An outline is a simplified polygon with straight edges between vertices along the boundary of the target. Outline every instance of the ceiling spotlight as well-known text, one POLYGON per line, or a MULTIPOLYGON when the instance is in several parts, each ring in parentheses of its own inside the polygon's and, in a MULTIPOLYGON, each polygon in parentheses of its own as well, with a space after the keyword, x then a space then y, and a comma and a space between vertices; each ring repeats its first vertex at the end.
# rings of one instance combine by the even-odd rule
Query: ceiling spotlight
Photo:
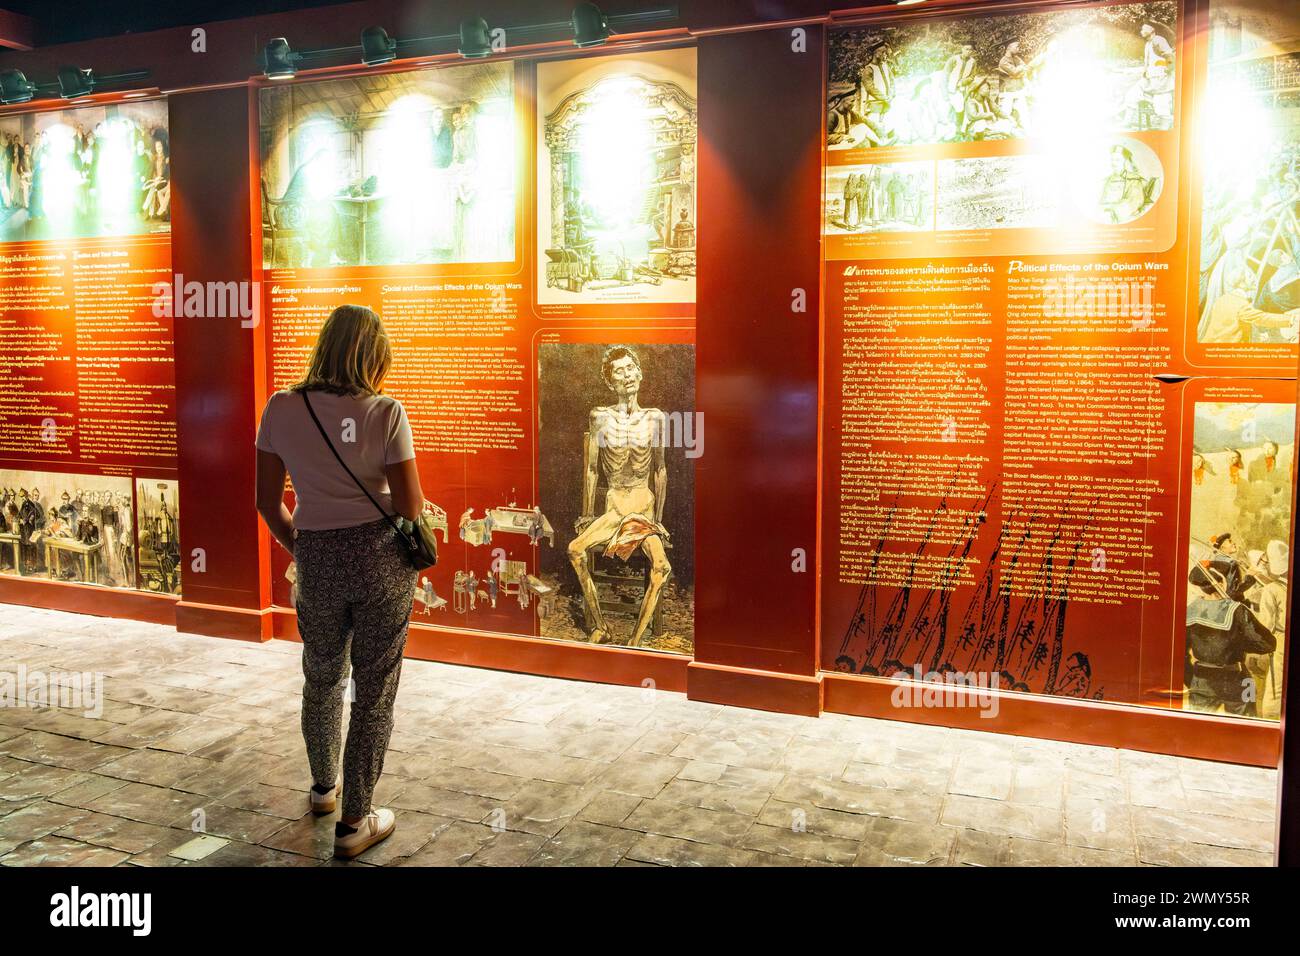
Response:
POLYGON ((389 36, 384 28, 377 26, 373 26, 364 29, 361 34, 362 62, 367 66, 379 65, 394 60, 397 41, 389 36))
POLYGON ((267 78, 273 80, 291 79, 296 73, 298 62, 303 58, 292 50, 286 38, 273 38, 267 43, 264 49, 264 73, 267 78))
POLYGON ((0 72, 0 104, 8 105, 28 102, 32 99, 36 89, 35 85, 29 82, 26 77, 20 70, 12 69, 0 72))
POLYGON ((58 82, 61 96, 66 99, 73 99, 88 96, 95 90, 95 78, 91 69, 84 69, 72 66, 65 66, 58 69, 58 82))
POLYGON ((574 8, 571 18, 575 45, 582 48, 603 44, 612 33, 606 17, 595 3, 581 2, 574 8))
POLYGON ((490 29, 486 20, 480 17, 473 17, 462 20, 460 24, 460 43, 458 51, 461 56, 468 58, 483 58, 491 55, 493 51, 491 44, 490 29))
POLYGON ((925 0, 894 0, 896 5, 903 6, 916 5, 925 2, 925 0))

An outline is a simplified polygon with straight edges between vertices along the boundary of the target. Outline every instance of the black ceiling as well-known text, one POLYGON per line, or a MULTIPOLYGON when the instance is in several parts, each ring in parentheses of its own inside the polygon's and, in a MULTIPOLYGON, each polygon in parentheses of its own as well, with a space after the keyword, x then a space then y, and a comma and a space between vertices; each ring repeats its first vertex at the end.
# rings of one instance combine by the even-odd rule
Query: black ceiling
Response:
POLYGON ((138 0, 0 0, 0 8, 25 15, 36 21, 38 28, 38 41, 42 46, 214 21, 338 4, 346 0, 167 0, 163 2, 142 2, 138 0))

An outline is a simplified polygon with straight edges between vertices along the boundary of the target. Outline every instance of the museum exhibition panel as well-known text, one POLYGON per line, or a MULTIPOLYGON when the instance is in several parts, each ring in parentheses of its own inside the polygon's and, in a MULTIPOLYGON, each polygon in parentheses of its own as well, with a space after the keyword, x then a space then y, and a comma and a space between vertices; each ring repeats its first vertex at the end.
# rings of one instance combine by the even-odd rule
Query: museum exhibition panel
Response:
POLYGON ((298 381, 324 318, 345 301, 380 313, 395 354, 385 391, 405 404, 440 554, 417 584, 408 655, 446 662, 684 692, 693 699, 814 716, 830 711, 1272 766, 1279 755, 1293 522, 1300 283, 1300 11, 1292 0, 1154 0, 1090 3, 804 5, 777 23, 700 2, 574 39, 513 40, 510 4, 481 11, 505 42, 468 50, 458 10, 427 10, 428 29, 403 28, 394 2, 259 18, 259 54, 162 55, 157 43, 188 43, 189 29, 0 55, 0 601, 159 622, 216 639, 296 640, 294 564, 259 523, 253 505, 254 432, 267 396, 298 381), (106 74, 139 70, 147 79, 85 92, 40 85, 73 60, 106 74), (360 56, 337 52, 364 30, 360 56))

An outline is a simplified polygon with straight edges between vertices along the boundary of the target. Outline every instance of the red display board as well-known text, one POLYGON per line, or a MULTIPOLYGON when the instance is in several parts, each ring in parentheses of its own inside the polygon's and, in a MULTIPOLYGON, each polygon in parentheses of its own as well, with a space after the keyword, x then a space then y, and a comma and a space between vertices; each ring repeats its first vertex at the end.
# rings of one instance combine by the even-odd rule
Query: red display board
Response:
POLYGON ((1286 92, 1295 17, 1288 4, 1128 3, 878 23, 830 34, 825 205, 826 330, 822 665, 826 670, 1274 720, 1279 717, 1294 479, 1296 338, 1300 299, 1296 259, 1296 128, 1286 92), (1200 573, 1213 588, 1211 604, 1246 608, 1207 645, 1189 640, 1205 609, 1200 573), (1247 633, 1262 635, 1245 655, 1216 652, 1247 633), (1245 124, 1223 113, 1225 94, 1245 124))
POLYGON ((137 588, 167 594, 180 593, 175 382, 170 294, 170 151, 166 100, 156 99, 0 117, 0 382, 0 570, 15 577, 137 588))
MULTIPOLYGON (((690 654, 694 643, 694 455, 702 443, 694 408, 695 192, 696 97, 693 49, 534 63, 493 62, 266 86, 256 90, 260 137, 263 281, 272 384, 283 388, 300 379, 318 329, 331 308, 348 301, 377 309, 393 343, 396 362, 384 389, 406 405, 414 433, 421 480, 443 534, 439 565, 421 579, 414 620, 417 624, 690 654)), ((275 603, 291 605, 288 555, 274 551, 275 603)))

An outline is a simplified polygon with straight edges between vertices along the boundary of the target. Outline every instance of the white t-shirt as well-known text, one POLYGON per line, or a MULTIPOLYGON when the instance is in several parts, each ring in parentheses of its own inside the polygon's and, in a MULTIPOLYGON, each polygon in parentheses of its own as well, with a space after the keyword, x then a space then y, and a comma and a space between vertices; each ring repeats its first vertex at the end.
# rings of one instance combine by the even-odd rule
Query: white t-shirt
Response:
MULTIPOLYGON (((311 418, 300 392, 280 391, 271 396, 264 410, 256 440, 256 448, 276 454, 285 464, 295 491, 294 527, 303 530, 323 530, 352 527, 381 519, 380 513, 337 461, 311 418)), ((415 458, 413 436, 405 410, 399 401, 383 395, 354 397, 313 390, 309 395, 312 406, 340 456, 390 516, 394 512, 384 466, 415 458)))

